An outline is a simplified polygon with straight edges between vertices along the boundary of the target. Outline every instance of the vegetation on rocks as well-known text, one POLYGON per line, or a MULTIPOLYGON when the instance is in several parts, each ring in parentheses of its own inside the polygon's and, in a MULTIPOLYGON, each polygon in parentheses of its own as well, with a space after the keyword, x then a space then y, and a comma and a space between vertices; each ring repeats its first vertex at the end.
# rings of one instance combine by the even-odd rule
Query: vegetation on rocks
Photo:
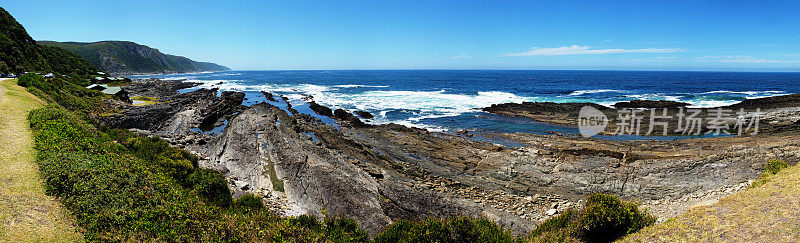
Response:
POLYGON ((750 187, 755 187, 760 186, 766 184, 770 180, 771 176, 776 174, 783 169, 788 168, 788 164, 780 160, 774 159, 768 161, 762 173, 759 177, 750 187))
POLYGON ((656 218, 638 207, 635 203, 622 201, 615 196, 601 193, 596 193, 587 197, 584 208, 580 210, 569 210, 556 217, 550 218, 537 227, 531 236, 530 241, 535 242, 569 242, 573 241, 594 242, 611 242, 621 237, 638 231, 655 223, 656 218))
POLYGON ((521 242, 523 241, 511 234, 511 232, 484 218, 452 217, 447 219, 430 219, 422 221, 416 221, 400 220, 387 227, 379 236, 375 238, 375 242, 483 242, 521 242))

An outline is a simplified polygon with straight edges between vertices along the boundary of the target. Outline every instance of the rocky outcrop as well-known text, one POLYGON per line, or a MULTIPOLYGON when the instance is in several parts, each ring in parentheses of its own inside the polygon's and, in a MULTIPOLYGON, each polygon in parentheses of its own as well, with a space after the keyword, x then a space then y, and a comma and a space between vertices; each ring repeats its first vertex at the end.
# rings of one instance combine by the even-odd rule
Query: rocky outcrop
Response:
POLYGON ((800 106, 800 94, 790 95, 745 100, 739 103, 727 106, 712 108, 689 108, 686 103, 667 101, 636 100, 628 102, 619 102, 611 108, 591 103, 566 103, 532 102, 497 104, 481 109, 486 112, 507 116, 526 117, 536 121, 568 126, 578 126, 579 110, 586 105, 595 108, 607 117, 609 122, 605 130, 600 134, 613 135, 620 133, 622 128, 635 131, 621 134, 647 136, 667 136, 700 135, 719 132, 708 125, 712 121, 719 127, 733 134, 738 134, 738 128, 742 128, 744 133, 753 133, 753 127, 750 123, 755 114, 781 114, 759 124, 759 132, 764 133, 797 132, 791 127, 797 127, 791 119, 792 115, 787 113, 793 109, 800 106), (699 121, 693 126, 688 126, 690 117, 699 121))
POLYGON ((150 97, 167 97, 175 95, 178 90, 194 87, 200 85, 200 83, 188 82, 173 80, 140 80, 130 85, 123 87, 123 90, 127 91, 131 97, 141 96, 150 97))
POLYGON ((368 126, 368 125, 362 122, 359 118, 347 111, 342 109, 336 109, 334 112, 334 117, 338 119, 347 123, 348 125, 353 126, 360 127, 364 127, 368 126))
MULTIPOLYGON (((242 112, 230 121, 225 132, 204 146, 197 145, 188 147, 203 156, 201 165, 220 171, 233 180, 237 194, 254 193, 262 195, 270 200, 286 202, 282 210, 320 215, 323 211, 333 215, 343 215, 354 219, 369 232, 376 233, 395 219, 422 219, 433 216, 444 217, 451 215, 484 215, 521 232, 531 231, 534 221, 522 219, 518 216, 459 197, 425 187, 417 172, 410 172, 415 166, 393 158, 367 144, 352 140, 340 131, 308 115, 298 114, 291 116, 277 107, 263 103, 242 112)), ((340 127, 351 132, 357 132, 359 128, 340 127)))
POLYGON ((203 130, 220 125, 223 121, 229 118, 235 113, 244 109, 241 105, 245 95, 240 92, 222 92, 218 98, 218 89, 202 89, 177 95, 177 90, 187 86, 178 81, 160 81, 158 82, 136 83, 126 88, 138 94, 148 93, 157 95, 159 102, 154 104, 143 106, 132 106, 128 105, 120 106, 121 112, 100 118, 106 125, 113 128, 136 129, 159 133, 165 136, 181 136, 187 134, 193 129, 197 128, 203 130))
POLYGON ((367 119, 372 119, 374 118, 373 114, 370 113, 366 111, 354 111, 355 114, 362 118, 367 119))
POLYGON ((800 94, 793 94, 787 95, 770 97, 751 99, 747 99, 739 103, 723 107, 727 109, 755 109, 768 110, 780 108, 800 107, 800 94))
POLYGON ((593 107, 605 113, 610 113, 613 109, 600 105, 592 103, 565 103, 543 102, 524 102, 520 103, 516 103, 494 104, 489 107, 481 109, 486 112, 502 115, 511 116, 527 117, 537 121, 547 122, 564 125, 576 126, 579 112, 582 107, 587 106, 593 107))
POLYGON ((276 102, 278 101, 274 98, 272 93, 265 91, 261 91, 261 92, 268 101, 271 101, 276 102))
POLYGON ((320 105, 314 101, 310 101, 312 102, 308 102, 309 106, 310 109, 320 115, 331 117, 333 117, 333 111, 329 108, 325 106, 320 105))

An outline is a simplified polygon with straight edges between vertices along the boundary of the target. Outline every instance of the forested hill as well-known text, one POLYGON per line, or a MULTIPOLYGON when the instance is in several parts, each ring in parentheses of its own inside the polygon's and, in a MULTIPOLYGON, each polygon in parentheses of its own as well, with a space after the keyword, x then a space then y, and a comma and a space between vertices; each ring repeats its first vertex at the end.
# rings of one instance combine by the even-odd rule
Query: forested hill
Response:
POLYGON ((43 45, 59 47, 81 56, 93 64, 111 73, 175 73, 230 70, 227 67, 212 63, 204 62, 197 62, 185 57, 165 54, 161 53, 159 50, 132 42, 124 41, 105 41, 90 43, 40 41, 39 43, 43 45))
POLYGON ((93 66, 81 57, 59 48, 38 45, 28 34, 24 27, 17 22, 6 10, 0 7, 0 73, 43 72, 54 72, 64 74, 69 74, 73 73, 84 74, 94 72, 98 69, 93 66))

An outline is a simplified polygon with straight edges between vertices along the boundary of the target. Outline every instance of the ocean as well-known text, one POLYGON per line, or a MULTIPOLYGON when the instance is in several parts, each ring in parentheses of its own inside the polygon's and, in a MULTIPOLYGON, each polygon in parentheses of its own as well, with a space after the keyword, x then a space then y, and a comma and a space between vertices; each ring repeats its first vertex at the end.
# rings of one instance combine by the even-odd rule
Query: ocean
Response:
POLYGON ((260 91, 267 91, 288 97, 290 102, 302 112, 314 113, 304 107, 303 95, 312 95, 316 102, 334 108, 368 111, 376 116, 368 123, 377 124, 394 123, 437 131, 448 132, 467 130, 482 134, 510 132, 522 132, 544 134, 553 131, 569 134, 578 133, 576 128, 559 126, 535 122, 525 118, 517 118, 494 115, 483 112, 477 109, 495 104, 511 102, 592 102, 609 106, 617 102, 640 99, 677 101, 689 103, 696 107, 712 107, 732 104, 747 99, 800 93, 800 73, 722 72, 626 71, 560 71, 464 70, 339 70, 335 71, 232 71, 205 73, 133 76, 132 78, 148 78, 181 79, 203 83, 199 88, 218 88, 222 91, 241 91, 246 93, 246 105, 265 101, 260 91))

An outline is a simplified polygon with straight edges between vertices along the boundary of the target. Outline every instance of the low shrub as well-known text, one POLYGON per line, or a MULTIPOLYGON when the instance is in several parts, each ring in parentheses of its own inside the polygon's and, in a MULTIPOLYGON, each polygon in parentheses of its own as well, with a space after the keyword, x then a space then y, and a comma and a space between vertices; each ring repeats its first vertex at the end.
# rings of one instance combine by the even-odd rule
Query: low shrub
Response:
POLYGON ((775 159, 771 159, 773 160, 768 161, 767 165, 766 165, 763 173, 772 175, 776 174, 781 170, 785 168, 788 168, 788 164, 786 162, 779 160, 775 159))
POLYGON ((639 209, 635 203, 622 201, 615 196, 601 193, 594 193, 587 197, 584 208, 580 210, 569 210, 558 216, 549 219, 542 223, 533 231, 529 240, 533 242, 572 242, 576 241, 591 242, 611 242, 655 223, 656 218, 645 211, 639 209))
POLYGON ((246 194, 235 200, 233 203, 236 208, 253 209, 261 209, 265 208, 263 202, 261 198, 255 195, 251 194, 246 194))
POLYGON ((193 173, 189 175, 188 180, 185 184, 190 189, 199 196, 206 202, 221 207, 229 207, 233 201, 231 197, 231 193, 223 176, 211 170, 199 168, 195 170, 193 173))
POLYGON ((36 74, 30 73, 22 76, 17 79, 17 84, 20 86, 25 87, 36 86, 40 86, 44 85, 44 77, 36 74))
POLYGON ((420 221, 398 220, 389 226, 375 238, 375 242, 521 242, 521 239, 514 237, 511 232, 484 218, 454 217, 446 219, 431 219, 420 221))
POLYGON ((584 207, 578 218, 578 228, 576 234, 586 242, 610 242, 628 234, 633 233, 656 222, 656 218, 644 211, 639 210, 635 203, 627 202, 622 201, 615 196, 606 194, 596 193, 588 196, 584 207))
POLYGON ((773 159, 768 161, 762 173, 757 180, 750 185, 751 188, 760 186, 769 182, 771 176, 777 173, 783 169, 788 168, 788 164, 785 162, 777 159, 773 159))

